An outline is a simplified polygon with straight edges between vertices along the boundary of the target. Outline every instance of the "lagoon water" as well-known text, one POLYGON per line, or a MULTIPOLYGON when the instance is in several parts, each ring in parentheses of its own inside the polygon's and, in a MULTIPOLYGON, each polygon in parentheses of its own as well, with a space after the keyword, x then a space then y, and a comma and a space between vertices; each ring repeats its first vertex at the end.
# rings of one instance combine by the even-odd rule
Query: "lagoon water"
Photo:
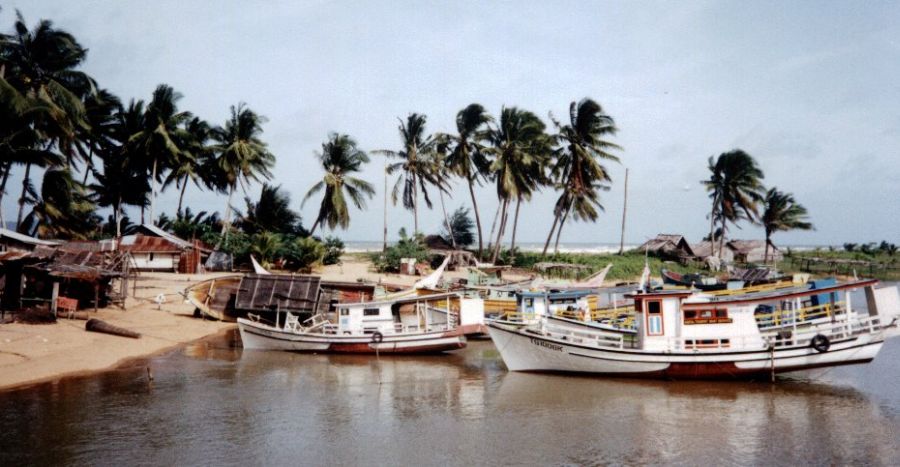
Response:
POLYGON ((791 465, 806 464, 900 464, 900 340, 889 341, 876 361, 867 365, 813 371, 781 377, 776 385, 763 382, 672 382, 508 373, 490 341, 471 342, 469 348, 452 354, 417 357, 336 356, 240 350, 231 333, 152 358, 134 361, 116 370, 0 394, 0 465, 140 465, 259 464, 282 465, 643 464, 647 463, 791 465), (151 367, 155 380, 148 382, 146 367, 151 367))

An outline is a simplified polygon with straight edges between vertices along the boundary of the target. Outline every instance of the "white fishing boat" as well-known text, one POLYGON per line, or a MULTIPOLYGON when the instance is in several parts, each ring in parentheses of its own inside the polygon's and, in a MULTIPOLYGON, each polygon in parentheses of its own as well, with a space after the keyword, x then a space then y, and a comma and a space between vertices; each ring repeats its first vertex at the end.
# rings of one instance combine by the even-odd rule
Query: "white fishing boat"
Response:
POLYGON ((283 321, 280 312, 274 322, 268 322, 252 314, 248 319, 238 318, 238 325, 243 345, 247 349, 349 353, 431 353, 461 349, 466 345, 466 325, 459 324, 469 318, 476 319, 483 314, 478 299, 466 299, 455 293, 447 293, 423 296, 401 297, 389 300, 355 303, 343 303, 335 305, 336 319, 334 323, 323 314, 317 314, 302 323, 295 314, 285 312, 283 321), (454 303, 458 304, 459 309, 454 309, 454 303))
POLYGON ((525 326, 498 321, 487 321, 489 332, 508 369, 512 371, 547 371, 680 379, 685 378, 723 379, 772 376, 776 373, 867 362, 875 358, 886 339, 899 334, 900 296, 896 287, 876 288, 877 281, 867 280, 805 290, 716 297, 691 291, 663 291, 631 294, 635 304, 635 336, 609 331, 558 325, 545 319, 525 326), (851 291, 864 291, 866 307, 854 307, 851 291), (818 312, 822 309, 828 310, 824 319, 818 312))

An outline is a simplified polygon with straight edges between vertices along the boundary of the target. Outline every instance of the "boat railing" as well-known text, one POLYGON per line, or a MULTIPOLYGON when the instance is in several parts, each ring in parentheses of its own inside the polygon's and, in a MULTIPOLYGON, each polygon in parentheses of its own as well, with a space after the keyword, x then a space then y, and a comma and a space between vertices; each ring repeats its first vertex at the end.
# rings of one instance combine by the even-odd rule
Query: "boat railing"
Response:
POLYGON ((575 330, 570 328, 550 326, 548 325, 536 330, 531 331, 546 336, 576 344, 586 345, 604 348, 621 349, 625 348, 627 343, 630 348, 634 342, 630 339, 626 340, 624 334, 592 330, 575 330))
POLYGON ((758 313, 754 315, 760 329, 764 330, 768 328, 781 327, 788 325, 817 321, 823 319, 832 319, 844 314, 846 310, 844 301, 838 301, 833 305, 829 303, 801 308, 793 310, 786 309, 782 310, 777 310, 767 313, 758 313))
POLYGON ((399 334, 423 332, 449 331, 453 327, 446 324, 435 324, 433 323, 426 326, 417 324, 412 324, 394 323, 392 330, 394 334, 399 334))
POLYGON ((741 295, 750 293, 767 292, 797 287, 797 284, 789 280, 768 284, 762 284, 754 286, 750 286, 737 289, 728 289, 713 291, 708 291, 704 293, 715 296, 726 296, 741 295))
POLYGON ((540 314, 533 312, 507 312, 499 315, 497 319, 498 321, 521 322, 532 322, 540 318, 540 314))

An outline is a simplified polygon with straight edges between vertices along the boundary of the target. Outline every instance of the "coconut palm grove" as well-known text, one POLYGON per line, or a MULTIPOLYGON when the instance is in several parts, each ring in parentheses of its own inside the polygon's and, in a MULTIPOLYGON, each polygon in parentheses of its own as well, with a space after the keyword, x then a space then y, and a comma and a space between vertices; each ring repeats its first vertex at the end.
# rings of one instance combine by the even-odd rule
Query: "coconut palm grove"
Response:
MULTIPOLYGON (((17 11, 15 23, 0 36, 0 195, 17 199, 15 212, 0 212, 0 225, 34 237, 64 239, 101 239, 121 236, 131 224, 155 224, 184 238, 197 239, 244 260, 252 253, 266 263, 300 268, 338 257, 342 241, 321 235, 327 229, 347 229, 355 210, 366 209, 373 201, 376 181, 357 177, 370 159, 364 142, 338 132, 327 135, 309 170, 321 170, 321 179, 311 187, 293 187, 307 192, 302 202, 319 206, 315 219, 300 219, 286 190, 279 185, 272 172, 277 155, 270 151, 265 136, 266 119, 245 102, 223 104, 220 121, 206 121, 180 105, 182 94, 163 82, 143 96, 117 96, 103 88, 103 81, 80 70, 89 50, 77 38, 48 19, 29 22, 17 11), (191 191, 206 190, 221 194, 221 211, 210 212, 191 209, 191 191), (165 189, 178 192, 178 206, 160 206, 156 199, 165 189), (263 185, 259 200, 237 198, 255 183, 263 185)), ((602 194, 619 181, 611 178, 606 166, 628 160, 627 149, 616 144, 617 124, 597 99, 588 96, 571 102, 563 119, 514 105, 503 106, 495 115, 478 103, 462 104, 453 134, 428 132, 428 116, 414 112, 397 118, 397 146, 369 149, 369 153, 387 156, 386 177, 390 177, 391 204, 406 208, 413 220, 413 232, 400 243, 420 253, 423 236, 418 221, 421 210, 441 208, 445 220, 444 237, 456 248, 468 248, 483 262, 515 262, 520 215, 538 190, 559 193, 552 212, 539 213, 547 230, 542 256, 553 253, 567 222, 598 222, 605 210, 602 194), (474 187, 493 186, 500 205, 496 212, 482 212, 474 187), (445 198, 469 205, 448 214, 445 198), (468 190, 453 192, 449 181, 456 179, 468 190)), ((710 195, 710 211, 697 214, 697 222, 708 222, 714 253, 740 222, 763 225, 767 242, 779 231, 814 228, 805 209, 788 191, 764 185, 764 172, 751 155, 737 148, 709 158, 708 178, 701 182, 710 195)))

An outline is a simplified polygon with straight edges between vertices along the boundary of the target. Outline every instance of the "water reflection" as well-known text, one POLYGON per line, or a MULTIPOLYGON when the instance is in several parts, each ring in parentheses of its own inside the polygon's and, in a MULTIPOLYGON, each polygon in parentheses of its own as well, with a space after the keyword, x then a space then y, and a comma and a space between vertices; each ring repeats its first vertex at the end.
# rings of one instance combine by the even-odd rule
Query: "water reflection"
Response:
POLYGON ((864 463, 897 464, 900 458, 897 436, 900 399, 895 381, 900 372, 900 343, 890 342, 876 364, 823 374, 797 375, 778 384, 638 381, 507 372, 490 342, 474 342, 462 353, 422 357, 381 357, 245 352, 234 346, 234 336, 225 336, 107 373, 0 394, 0 465, 43 464, 207 464, 211 463, 342 464, 459 464, 736 463, 833 464, 864 463), (152 367, 155 379, 148 384, 145 367, 152 367))

